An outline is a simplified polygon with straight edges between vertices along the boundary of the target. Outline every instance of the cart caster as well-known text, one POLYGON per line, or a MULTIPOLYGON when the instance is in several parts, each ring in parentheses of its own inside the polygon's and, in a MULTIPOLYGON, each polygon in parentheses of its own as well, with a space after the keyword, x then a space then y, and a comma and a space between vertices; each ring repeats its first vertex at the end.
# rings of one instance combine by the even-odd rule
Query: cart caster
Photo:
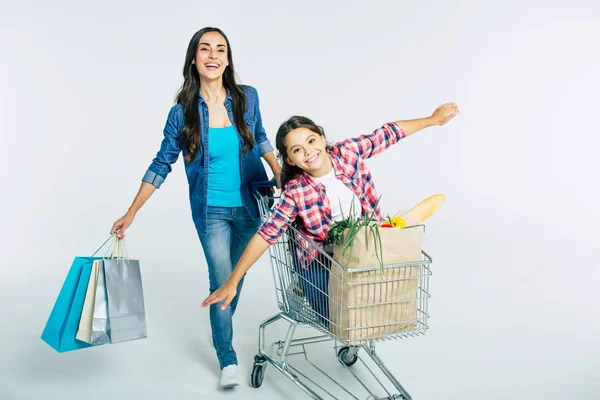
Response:
POLYGON ((255 360, 253 368, 251 375, 251 384, 253 388, 258 388, 262 385, 264 377, 264 372, 266 368, 266 358, 259 356, 255 356, 255 360))
POLYGON ((349 353, 350 348, 347 346, 343 346, 338 352, 338 360, 342 363, 347 366, 351 366, 357 362, 358 358, 358 354, 354 353, 354 352, 350 354, 349 353))

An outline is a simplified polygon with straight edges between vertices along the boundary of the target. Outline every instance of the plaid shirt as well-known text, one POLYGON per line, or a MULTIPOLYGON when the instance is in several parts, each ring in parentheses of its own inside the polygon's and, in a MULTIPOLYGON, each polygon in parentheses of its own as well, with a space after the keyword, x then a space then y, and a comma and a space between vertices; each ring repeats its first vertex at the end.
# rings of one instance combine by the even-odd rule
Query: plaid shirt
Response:
MULTIPOLYGON (((271 214, 258 230, 258 234, 271 245, 277 241, 292 223, 296 220, 298 230, 307 238, 318 243, 322 242, 326 239, 332 219, 329 199, 326 194, 324 185, 313 179, 305 172, 288 182, 281 194, 280 201, 275 205, 271 214)), ((363 215, 373 212, 377 204, 378 196, 369 170, 363 160, 380 153, 406 136, 404 131, 398 124, 391 122, 384 125, 370 134, 348 139, 334 144, 328 152, 333 165, 335 176, 354 192, 360 201, 363 215)), ((297 253, 302 266, 306 269, 312 259, 318 254, 318 250, 312 245, 304 240, 298 240, 299 244, 297 253)), ((382 219, 379 207, 374 214, 377 219, 382 219)))

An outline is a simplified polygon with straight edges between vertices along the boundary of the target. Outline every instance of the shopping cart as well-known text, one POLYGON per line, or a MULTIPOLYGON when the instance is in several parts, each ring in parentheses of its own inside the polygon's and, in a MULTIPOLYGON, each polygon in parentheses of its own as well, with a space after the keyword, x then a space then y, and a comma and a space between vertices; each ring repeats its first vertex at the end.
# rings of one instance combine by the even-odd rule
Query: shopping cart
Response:
MULTIPOLYGON (((301 234, 293 225, 269 250, 278 305, 280 312, 265 320, 259 327, 259 344, 251 376, 251 385, 256 388, 262 385, 267 362, 272 365, 313 399, 333 399, 350 398, 359 400, 394 399, 410 400, 411 397, 385 365, 376 352, 375 342, 423 335, 427 331, 430 265, 433 259, 423 251, 422 260, 410 263, 349 269, 343 267, 332 258, 330 250, 323 248, 301 234), (315 348, 334 341, 333 350, 333 364, 326 361, 319 365, 308 358, 307 347, 315 348), (277 321, 286 321, 289 325, 285 339, 273 342, 267 347, 265 341, 266 327, 277 321), (298 327, 314 328, 321 333, 316 336, 294 338, 298 327), (312 254, 309 268, 299 262, 299 254, 312 254)), ((258 203, 262 221, 269 216, 274 199, 264 188, 274 186, 274 182, 262 182, 253 184, 253 191, 258 203)))

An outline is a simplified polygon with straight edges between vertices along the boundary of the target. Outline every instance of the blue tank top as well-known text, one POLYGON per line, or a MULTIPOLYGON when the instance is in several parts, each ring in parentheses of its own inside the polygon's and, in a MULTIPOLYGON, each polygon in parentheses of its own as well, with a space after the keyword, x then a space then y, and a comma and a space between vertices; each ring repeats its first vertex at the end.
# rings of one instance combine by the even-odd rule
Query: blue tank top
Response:
POLYGON ((207 204, 211 206, 230 207, 238 207, 243 206, 241 194, 241 182, 239 153, 240 153, 238 137, 235 127, 233 125, 223 128, 217 128, 209 127, 209 162, 208 185, 208 199, 207 204))

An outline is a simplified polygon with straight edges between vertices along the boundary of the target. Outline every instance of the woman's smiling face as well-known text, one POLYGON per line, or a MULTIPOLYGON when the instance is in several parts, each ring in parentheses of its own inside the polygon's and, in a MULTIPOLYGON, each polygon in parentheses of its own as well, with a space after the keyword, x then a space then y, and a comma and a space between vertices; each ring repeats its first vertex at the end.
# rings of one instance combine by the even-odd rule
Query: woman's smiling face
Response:
POLYGON ((210 80, 220 78, 229 64, 227 43, 224 37, 219 32, 206 32, 200 39, 195 58, 194 63, 200 75, 201 76, 210 80))

